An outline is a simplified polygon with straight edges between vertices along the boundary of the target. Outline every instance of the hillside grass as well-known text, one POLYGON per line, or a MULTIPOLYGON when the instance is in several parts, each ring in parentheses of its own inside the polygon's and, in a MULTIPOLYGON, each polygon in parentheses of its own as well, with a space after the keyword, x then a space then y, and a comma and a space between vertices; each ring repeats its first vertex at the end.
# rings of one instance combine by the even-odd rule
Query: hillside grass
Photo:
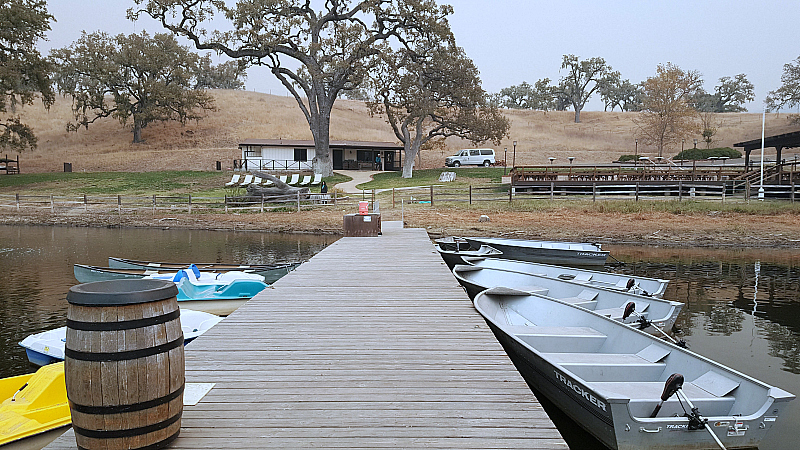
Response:
MULTIPOLYGON (((24 173, 62 172, 64 162, 72 163, 74 172, 212 171, 220 160, 224 169, 231 169, 233 160, 242 157, 237 144, 247 138, 312 139, 309 127, 294 98, 246 91, 214 90, 217 111, 208 112, 203 119, 183 125, 177 122, 154 123, 143 130, 144 144, 133 144, 130 130, 111 118, 104 119, 76 132, 67 132, 65 126, 72 118, 69 99, 61 98, 47 111, 39 104, 21 107, 22 120, 32 126, 39 140, 38 149, 20 154, 20 170, 24 173)), ((555 165, 568 165, 568 157, 575 157, 574 164, 608 164, 623 155, 635 153, 634 138, 638 113, 583 111, 579 125, 572 122, 574 115, 571 111, 549 111, 504 110, 511 123, 510 135, 497 145, 487 143, 480 146, 494 148, 499 159, 507 158, 509 165, 514 156, 513 141, 517 140, 516 165, 546 165, 553 156, 555 165)), ((398 142, 383 116, 370 114, 363 102, 338 99, 332 114, 330 138, 335 140, 381 141, 398 142)), ((715 146, 730 147, 737 142, 758 138, 761 133, 761 114, 732 113, 718 115, 719 123, 715 146)), ((442 168, 445 157, 462 148, 475 147, 469 142, 449 137, 443 150, 424 150, 417 164, 418 169, 442 168)), ((767 114, 767 135, 796 131, 798 127, 790 125, 785 114, 767 114)), ((639 143, 637 155, 655 156, 655 150, 639 143)), ((665 150, 665 157, 675 156, 681 149, 679 144, 665 150)), ((788 160, 796 150, 789 149, 783 153, 788 160)), ((774 150, 769 149, 767 156, 774 157, 774 150)), ((16 158, 16 153, 8 152, 9 157, 16 158)))

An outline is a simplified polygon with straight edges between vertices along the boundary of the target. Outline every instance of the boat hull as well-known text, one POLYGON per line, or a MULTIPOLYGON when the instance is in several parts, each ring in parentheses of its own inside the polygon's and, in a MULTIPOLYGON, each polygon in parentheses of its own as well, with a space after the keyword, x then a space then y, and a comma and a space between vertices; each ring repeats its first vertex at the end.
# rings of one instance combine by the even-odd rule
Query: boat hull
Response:
POLYGON ((223 299, 189 299, 181 300, 179 297, 178 302, 180 307, 208 313, 220 316, 226 316, 230 314, 249 300, 251 298, 223 299))
POLYGON ((455 265, 459 265, 470 264, 463 258, 468 257, 501 257, 503 253, 489 246, 482 246, 478 249, 465 250, 445 249, 442 245, 437 243, 435 246, 440 255, 451 271, 455 265))
MULTIPOLYGON (((463 238, 473 247, 477 248, 482 245, 488 245, 502 252, 502 258, 506 259, 535 262, 555 265, 578 266, 604 266, 609 255, 609 251, 562 248, 547 248, 536 246, 530 246, 525 244, 538 241, 528 241, 505 239, 479 238, 463 238)), ((563 244, 568 246, 570 243, 553 243, 553 245, 563 244)), ((587 244, 576 243, 572 245, 583 246, 587 244)))
MULTIPOLYGON (((196 266, 202 271, 222 272, 229 271, 243 271, 260 275, 265 277, 264 283, 271 284, 295 269, 301 263, 293 263, 269 265, 243 265, 208 263, 197 263, 196 266)), ((161 271, 173 271, 187 268, 191 264, 187 263, 177 263, 155 262, 132 260, 110 257, 109 260, 109 268, 116 269, 131 269, 161 271)))
POLYGON ((610 406, 603 401, 598 400, 600 396, 584 386, 567 377, 557 368, 525 347, 491 322, 487 322, 490 328, 506 352, 510 359, 531 389, 543 395, 568 416, 602 443, 610 448, 617 448, 613 419, 610 406))

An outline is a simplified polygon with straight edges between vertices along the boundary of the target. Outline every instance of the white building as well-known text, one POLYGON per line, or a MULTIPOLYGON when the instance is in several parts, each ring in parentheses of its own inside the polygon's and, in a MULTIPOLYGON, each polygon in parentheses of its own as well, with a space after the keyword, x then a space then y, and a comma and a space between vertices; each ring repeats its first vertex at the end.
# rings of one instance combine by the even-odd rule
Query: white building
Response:
MULTIPOLYGON (((239 144, 242 155, 241 160, 234 160, 234 169, 246 171, 253 170, 289 171, 313 171, 312 162, 315 155, 314 140, 248 139, 239 144)), ((334 170, 348 169, 353 170, 400 170, 403 146, 388 142, 335 141, 329 143, 332 154, 334 170)))

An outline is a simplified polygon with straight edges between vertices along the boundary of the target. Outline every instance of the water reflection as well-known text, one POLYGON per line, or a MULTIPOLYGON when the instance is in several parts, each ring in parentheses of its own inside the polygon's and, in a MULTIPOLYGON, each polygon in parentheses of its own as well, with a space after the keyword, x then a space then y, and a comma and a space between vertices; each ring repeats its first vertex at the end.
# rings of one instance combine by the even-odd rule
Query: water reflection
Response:
POLYGON ((36 367, 28 362, 25 352, 17 343, 28 335, 64 325, 67 307, 66 292, 77 283, 73 275, 73 264, 80 263, 107 267, 107 257, 114 256, 156 261, 274 263, 306 260, 337 239, 333 236, 270 234, 250 232, 225 232, 177 230, 111 229, 63 227, 0 226, 0 334, 0 344, 4 357, 0 361, 0 378, 32 372, 36 367))

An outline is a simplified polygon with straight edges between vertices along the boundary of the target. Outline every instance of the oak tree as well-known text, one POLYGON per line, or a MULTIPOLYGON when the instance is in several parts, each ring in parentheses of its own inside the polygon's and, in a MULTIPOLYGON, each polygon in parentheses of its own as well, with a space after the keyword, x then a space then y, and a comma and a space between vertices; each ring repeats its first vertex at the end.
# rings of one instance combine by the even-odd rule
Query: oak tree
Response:
POLYGON ((766 98, 765 102, 767 109, 774 111, 786 108, 791 108, 800 105, 800 56, 793 61, 784 65, 781 80, 782 84, 778 89, 769 92, 766 98))
POLYGON ((76 131, 82 127, 86 128, 99 119, 109 117, 117 118, 124 126, 130 122, 134 143, 142 143, 142 130, 152 122, 177 120, 183 123, 189 120, 198 120, 202 118, 200 110, 213 109, 213 99, 206 91, 192 89, 193 80, 196 73, 199 57, 187 48, 178 44, 172 34, 162 33, 150 37, 147 33, 111 36, 103 32, 85 33, 70 46, 52 51, 51 58, 57 67, 56 80, 60 92, 71 97, 73 101, 72 109, 75 121, 67 124, 67 130, 76 131))
POLYGON ((45 107, 51 106, 55 99, 49 74, 52 67, 36 48, 36 43, 45 37, 45 33, 51 29, 49 23, 54 17, 48 13, 45 0, 8 0, 0 3, 0 79, 0 88, 2 92, 0 99, 0 112, 4 117, 0 119, 0 148, 21 151, 36 148, 37 140, 32 128, 22 122, 16 110, 18 106, 31 105, 39 96, 45 107))
POLYGON ((715 87, 714 93, 708 93, 701 89, 691 99, 692 106, 699 111, 704 112, 720 113, 735 112, 745 112, 746 110, 743 105, 749 101, 753 101, 755 97, 753 84, 748 81, 745 74, 739 74, 734 77, 723 77, 719 79, 720 84, 715 87))
POLYGON ((672 63, 658 65, 656 76, 649 78, 641 84, 644 92, 643 109, 640 116, 635 121, 637 125, 637 136, 646 145, 655 145, 658 151, 658 156, 663 156, 663 151, 666 146, 676 143, 698 131, 696 110, 689 104, 690 99, 698 92, 702 85, 702 79, 698 71, 684 71, 672 63))
POLYGON ((212 64, 210 55, 204 55, 199 61, 195 78, 194 89, 226 89, 239 90, 244 89, 245 85, 244 79, 246 78, 246 68, 241 61, 228 61, 216 65, 212 64))
POLYGON ((554 88, 551 84, 550 78, 545 78, 537 81, 532 86, 524 80, 520 85, 516 85, 501 89, 497 96, 499 106, 510 109, 529 109, 546 111, 556 109, 554 88))
POLYGON ((240 0, 230 5, 222 0, 134 0, 140 9, 129 9, 129 18, 136 19, 143 13, 161 22, 162 26, 176 34, 188 38, 197 49, 215 51, 231 58, 243 60, 249 65, 262 65, 268 67, 294 97, 308 123, 315 145, 314 168, 325 176, 332 175, 332 161, 329 143, 331 113, 336 99, 342 91, 356 89, 376 62, 381 44, 391 41, 400 46, 414 36, 447 25, 445 18, 453 12, 451 6, 437 6, 434 0, 330 0, 322 2, 318 11, 310 0, 240 0), (206 30, 212 20, 221 21, 224 17, 229 23, 228 31, 206 30))
POLYGON ((412 178, 414 160, 422 148, 452 136, 469 140, 476 144, 491 140, 497 144, 507 134, 510 124, 497 108, 487 104, 485 92, 481 86, 478 70, 448 32, 448 36, 435 36, 430 39, 418 41, 413 49, 401 48, 395 51, 385 50, 379 66, 372 76, 369 84, 374 96, 368 103, 372 113, 384 114, 396 137, 403 143, 405 156, 402 177, 412 178))
POLYGON ((574 108, 575 114, 574 123, 580 123, 580 113, 591 96, 601 86, 612 69, 607 64, 603 58, 597 57, 586 60, 580 61, 576 55, 563 55, 561 68, 567 70, 567 74, 561 78, 557 90, 559 96, 574 108))
POLYGON ((604 104, 604 111, 608 111, 609 107, 613 112, 615 108, 619 107, 621 111, 637 111, 641 110, 642 100, 642 90, 640 85, 631 83, 630 80, 622 80, 619 72, 614 71, 609 73, 599 88, 598 91, 604 104))

